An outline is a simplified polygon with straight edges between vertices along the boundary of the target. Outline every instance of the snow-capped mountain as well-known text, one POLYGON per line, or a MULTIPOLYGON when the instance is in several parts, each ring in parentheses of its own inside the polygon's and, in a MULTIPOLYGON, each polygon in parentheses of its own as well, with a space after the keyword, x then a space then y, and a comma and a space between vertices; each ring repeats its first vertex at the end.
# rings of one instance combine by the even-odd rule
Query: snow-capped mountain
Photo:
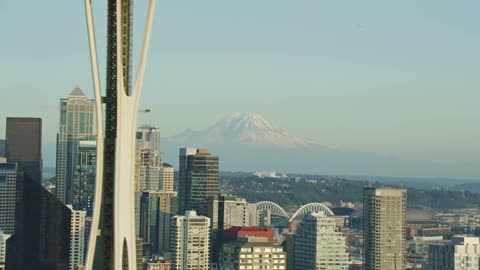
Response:
POLYGON ((257 113, 250 112, 248 113, 234 113, 227 116, 204 130, 196 131, 188 129, 176 136, 169 138, 169 140, 180 143, 220 144, 243 144, 266 145, 285 147, 290 147, 303 146, 316 143, 296 137, 290 135, 278 126, 271 123, 257 113))
MULTIPOLYGON (((407 175, 424 176, 432 176, 432 171, 439 175, 453 177, 451 173, 451 167, 431 162, 410 160, 405 160, 381 154, 359 152, 341 148, 326 146, 315 142, 290 135, 280 127, 268 121, 256 113, 234 113, 229 115, 205 129, 196 131, 188 129, 175 136, 162 139, 162 150, 165 154, 164 159, 178 168, 178 160, 179 148, 184 147, 207 148, 212 153, 220 157, 220 169, 226 171, 244 171, 273 170, 277 171, 322 174, 373 175, 403 176, 407 175)), ((465 171, 478 172, 477 167, 465 166, 465 171)))

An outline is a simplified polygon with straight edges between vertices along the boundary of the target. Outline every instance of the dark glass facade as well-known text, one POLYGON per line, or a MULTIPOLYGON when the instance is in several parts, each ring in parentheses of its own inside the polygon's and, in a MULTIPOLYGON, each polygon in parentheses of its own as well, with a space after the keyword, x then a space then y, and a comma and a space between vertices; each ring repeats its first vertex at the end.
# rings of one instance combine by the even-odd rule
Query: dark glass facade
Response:
POLYGON ((7 117, 6 124, 6 156, 9 162, 16 162, 18 165, 18 170, 24 172, 24 174, 29 176, 40 184, 42 177, 42 120, 39 118, 21 118, 7 117))
POLYGON ((94 141, 79 141, 77 144, 77 152, 75 160, 75 166, 73 178, 73 209, 78 210, 83 210, 87 212, 87 216, 92 216, 95 191, 96 167, 96 145, 94 141))
POLYGON ((247 225, 247 203, 245 199, 239 197, 227 195, 215 195, 207 198, 208 203, 207 206, 207 215, 210 219, 211 238, 210 245, 210 259, 211 263, 214 267, 218 267, 220 252, 222 250, 224 230, 231 228, 233 226, 237 226, 242 227, 247 225))
POLYGON ((180 163, 179 196, 180 204, 179 212, 181 213, 188 210, 195 210, 199 215, 206 216, 207 214, 207 197, 219 194, 219 157, 211 154, 205 149, 197 149, 195 154, 180 155, 180 163))
POLYGON ((159 255, 164 256, 169 252, 170 242, 170 227, 171 219, 176 213, 177 201, 176 192, 154 191, 144 191, 141 196, 140 225, 140 235, 143 239, 145 244, 149 244, 151 247, 151 253, 154 255, 159 255))
POLYGON ((68 269, 69 265, 70 231, 71 210, 59 201, 36 181, 27 175, 17 180, 17 187, 15 217, 15 232, 12 237, 7 240, 7 246, 6 269, 25 270, 63 270, 68 269))
POLYGON ((74 188, 75 161, 79 150, 78 147, 79 141, 86 140, 94 140, 95 138, 93 131, 94 127, 94 101, 86 97, 80 88, 75 88, 67 98, 60 99, 60 115, 59 130, 57 136, 56 174, 56 195, 58 199, 66 204, 73 204, 74 188))
POLYGON ((5 157, 6 155, 6 150, 5 152, 6 148, 5 150, 6 146, 6 141, 1 139, 0 140, 0 157, 5 157))
POLYGON ((23 176, 23 173, 17 173, 17 163, 3 163, 0 160, 0 230, 7 234, 14 234, 15 216, 15 201, 17 181, 19 174, 23 176))

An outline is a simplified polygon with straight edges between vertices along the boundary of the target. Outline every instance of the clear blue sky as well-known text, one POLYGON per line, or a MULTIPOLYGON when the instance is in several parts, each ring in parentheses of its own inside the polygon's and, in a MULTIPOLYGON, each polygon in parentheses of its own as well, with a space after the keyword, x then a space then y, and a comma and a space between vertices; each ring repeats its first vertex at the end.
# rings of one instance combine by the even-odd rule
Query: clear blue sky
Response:
MULTIPOLYGON (((422 0, 390 1, 250 0, 234 1, 208 0, 158 1, 144 88, 143 106, 152 110, 150 116, 143 116, 140 122, 149 122, 160 126, 164 136, 174 135, 185 128, 203 128, 227 114, 236 111, 256 111, 294 135, 316 139, 326 144, 348 149, 379 153, 411 160, 480 164, 480 52, 480 0, 422 0)), ((54 143, 58 117, 55 105, 77 84, 92 97, 92 89, 83 1, 50 0, 46 1, 0 0, 0 109, 0 137, 4 137, 4 116, 41 116, 44 120, 44 143, 54 143)), ((98 47, 103 53, 105 32, 105 1, 95 1, 98 47)), ((143 27, 146 0, 136 0, 136 31, 143 27)))

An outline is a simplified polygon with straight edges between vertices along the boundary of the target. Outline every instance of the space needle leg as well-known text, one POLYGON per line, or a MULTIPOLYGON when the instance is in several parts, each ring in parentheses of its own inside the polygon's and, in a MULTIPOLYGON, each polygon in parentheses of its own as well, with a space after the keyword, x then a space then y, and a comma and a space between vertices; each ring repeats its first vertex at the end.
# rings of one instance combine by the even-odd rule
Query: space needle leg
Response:
POLYGON ((103 122, 103 114, 101 90, 97 57, 94 26, 91 1, 92 0, 85 0, 85 5, 88 33, 92 73, 95 96, 97 138, 96 153, 96 179, 94 203, 93 216, 90 232, 88 250, 86 260, 86 270, 93 270, 93 263, 97 238, 101 233, 99 226, 102 201, 103 177, 103 157, 104 153, 103 122))

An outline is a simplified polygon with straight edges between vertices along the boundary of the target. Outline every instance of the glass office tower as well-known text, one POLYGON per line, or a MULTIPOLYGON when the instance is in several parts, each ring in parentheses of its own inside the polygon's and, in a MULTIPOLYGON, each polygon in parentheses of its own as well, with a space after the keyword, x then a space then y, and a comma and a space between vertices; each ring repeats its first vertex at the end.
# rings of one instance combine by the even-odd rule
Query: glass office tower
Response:
POLYGON ((59 131, 57 135, 57 148, 56 171, 57 180, 56 185, 56 195, 59 200, 67 204, 73 204, 74 188, 73 184, 76 164, 75 163, 78 152, 78 141, 83 140, 94 140, 93 132, 94 124, 94 101, 86 97, 80 88, 76 87, 67 98, 60 99, 60 112, 59 131))
POLYGON ((188 210, 195 210, 200 215, 206 216, 208 214, 207 207, 207 198, 219 194, 219 157, 208 152, 208 150, 206 149, 181 148, 180 151, 180 164, 179 195, 179 212, 182 213, 188 210))
POLYGON ((27 175, 17 178, 17 189, 15 211, 15 229, 14 233, 7 241, 6 269, 25 270, 56 270, 69 268, 70 235, 71 213, 70 209, 61 202, 53 195, 39 184, 38 182, 27 175))
POLYGON ((42 120, 39 118, 29 118, 7 117, 6 124, 6 155, 8 162, 13 162, 17 163, 19 171, 22 171, 32 179, 40 183, 42 179, 42 120))

